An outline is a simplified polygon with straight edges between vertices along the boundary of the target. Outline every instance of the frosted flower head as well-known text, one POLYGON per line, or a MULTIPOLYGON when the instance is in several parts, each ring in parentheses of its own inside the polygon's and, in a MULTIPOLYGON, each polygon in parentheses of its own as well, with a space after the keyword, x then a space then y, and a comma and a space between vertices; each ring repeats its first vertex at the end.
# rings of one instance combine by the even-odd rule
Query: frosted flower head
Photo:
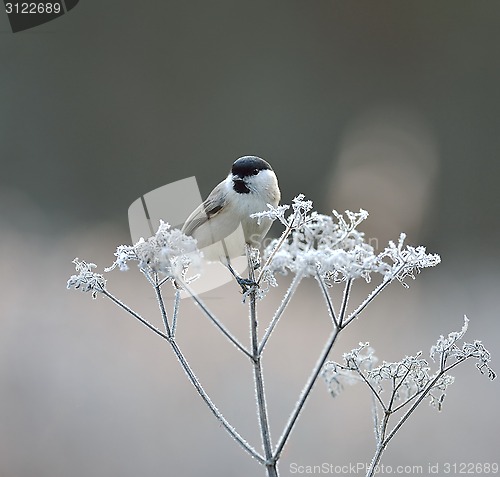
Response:
POLYGON ((399 405, 403 406, 412 401, 415 397, 424 392, 431 405, 435 406, 440 410, 445 396, 447 387, 454 382, 454 378, 446 374, 441 375, 429 373, 430 369, 428 362, 421 358, 421 352, 414 356, 408 356, 397 362, 384 362, 377 367, 372 367, 377 361, 373 349, 369 348, 368 343, 361 343, 359 347, 343 355, 343 363, 330 362, 325 365, 323 375, 331 394, 334 398, 344 389, 345 385, 360 382, 364 382, 370 386, 373 393, 377 393, 379 397, 388 389, 392 410, 399 405))
POLYGON ((301 195, 294 199, 289 216, 284 215, 291 208, 287 206, 273 207, 268 205, 269 210, 255 215, 257 218, 267 217, 273 220, 278 219, 288 228, 289 234, 284 243, 276 250, 281 241, 273 240, 264 251, 264 259, 274 256, 269 266, 271 273, 285 274, 289 272, 312 276, 319 274, 324 278, 335 282, 360 278, 370 282, 372 274, 380 274, 384 280, 398 279, 406 286, 404 279, 408 276, 413 277, 423 268, 437 265, 440 261, 440 256, 426 253, 425 247, 404 246, 405 235, 401 234, 398 243, 390 242, 383 252, 377 254, 372 246, 366 242, 364 233, 356 229, 368 216, 368 212, 362 209, 358 212, 346 211, 343 215, 334 210, 332 216, 323 215, 311 211, 313 204, 301 195))
POLYGON ((436 344, 431 347, 430 351, 430 355, 433 360, 439 362, 442 367, 451 362, 453 364, 469 359, 476 359, 476 367, 482 374, 486 374, 490 380, 496 379, 496 374, 490 366, 491 356, 490 352, 485 348, 481 341, 475 340, 471 343, 465 342, 460 346, 457 342, 462 340, 468 329, 469 319, 464 315, 464 324, 461 330, 449 333, 447 337, 441 335, 436 344))
POLYGON ((279 205, 275 207, 270 204, 267 204, 268 209, 269 210, 252 214, 251 213, 251 217, 257 219, 257 223, 260 225, 263 218, 267 218, 273 221, 278 220, 286 226, 285 212, 289 209, 290 205, 279 205))
POLYGON ((442 261, 438 254, 428 254, 425 247, 421 246, 414 247, 404 244, 407 234, 401 233, 397 244, 390 240, 388 247, 379 255, 380 260, 386 261, 388 269, 385 275, 385 279, 392 279, 397 278, 406 288, 408 285, 404 280, 408 277, 415 279, 416 275, 424 268, 436 266, 442 261))
POLYGON ((431 357, 439 363, 439 367, 435 372, 431 372, 431 368, 427 360, 423 359, 421 351, 414 356, 406 356, 402 360, 394 362, 384 362, 376 368, 372 366, 377 362, 372 349, 368 347, 368 343, 361 343, 359 347, 343 355, 343 363, 330 362, 325 365, 323 375, 331 395, 335 397, 343 390, 345 385, 362 381, 366 383, 382 403, 381 394, 389 390, 388 402, 384 408, 393 412, 409 404, 418 396, 427 399, 431 405, 441 410, 447 389, 454 381, 454 377, 448 373, 454 366, 468 359, 473 359, 477 361, 476 366, 483 374, 487 374, 490 379, 495 379, 496 375, 489 365, 491 357, 480 341, 476 341, 459 346, 457 342, 463 339, 468 327, 468 321, 466 317, 461 331, 449 333, 447 337, 441 336, 431 350, 431 357))
POLYGON ((292 200, 292 206, 291 204, 292 212, 287 216, 285 215, 286 211, 290 209, 290 205, 280 205, 275 207, 270 204, 266 204, 269 210, 252 214, 251 217, 256 218, 259 224, 263 218, 267 218, 273 221, 278 220, 286 227, 297 228, 311 219, 311 216, 315 215, 315 213, 309 214, 312 209, 312 201, 304 200, 304 194, 300 194, 292 200))
POLYGON ((74 263, 78 274, 71 276, 67 282, 67 289, 77 289, 83 292, 91 292, 94 299, 96 298, 98 292, 102 292, 106 286, 106 281, 102 275, 91 271, 97 266, 93 263, 88 263, 75 257, 72 263, 74 263))
MULTIPOLYGON (((368 373, 367 377, 374 386, 376 385, 379 391, 383 391, 385 383, 391 384, 397 382, 397 388, 394 393, 394 402, 405 401, 422 391, 429 384, 431 377, 429 373, 430 369, 428 362, 421 358, 421 352, 414 356, 408 356, 397 362, 388 362, 384 361, 381 366, 375 368, 368 373)), ((441 384, 440 382, 435 384, 441 384)))
MULTIPOLYGON (((364 242, 364 235, 354 228, 368 216, 367 212, 361 209, 359 213, 346 212, 346 218, 335 212, 338 222, 334 221, 332 217, 316 213, 308 214, 312 206, 308 200, 305 204, 300 203, 296 204, 295 210, 286 221, 289 227, 293 228, 289 238, 275 255, 271 264, 271 271, 285 273, 289 270, 294 273, 300 271, 306 275, 314 276, 318 271, 329 278, 337 279, 346 276, 354 278, 360 276, 367 278, 373 265, 367 263, 372 261, 374 256, 373 248, 364 242)), ((270 255, 277 243, 273 242, 266 249, 264 255, 270 255)))
POLYGON ((362 381, 360 374, 361 370, 367 371, 371 370, 373 366, 378 360, 374 354, 374 350, 370 347, 368 342, 364 343, 360 343, 358 348, 353 349, 348 353, 344 353, 343 358, 344 362, 342 364, 331 361, 326 363, 322 372, 322 376, 326 383, 329 391, 333 398, 338 396, 345 387, 356 383, 362 381))
POLYGON ((446 338, 442 334, 436 344, 431 347, 430 351, 430 355, 433 360, 435 360, 435 358, 444 354, 450 354, 452 355, 457 352, 460 348, 456 345, 457 341, 461 340, 467 332, 469 320, 466 315, 464 318, 464 322, 463 326, 461 330, 457 332, 450 332, 446 338))
POLYGON ((136 244, 131 246, 123 245, 119 246, 115 252, 116 260, 106 271, 110 271, 116 267, 122 270, 128 270, 128 261, 137 261, 140 269, 147 274, 154 273, 161 273, 170 278, 175 278, 184 277, 190 265, 198 266, 201 261, 201 255, 197 248, 195 239, 185 235, 178 229, 172 229, 169 224, 160 220, 160 225, 155 235, 147 239, 141 238, 136 244))

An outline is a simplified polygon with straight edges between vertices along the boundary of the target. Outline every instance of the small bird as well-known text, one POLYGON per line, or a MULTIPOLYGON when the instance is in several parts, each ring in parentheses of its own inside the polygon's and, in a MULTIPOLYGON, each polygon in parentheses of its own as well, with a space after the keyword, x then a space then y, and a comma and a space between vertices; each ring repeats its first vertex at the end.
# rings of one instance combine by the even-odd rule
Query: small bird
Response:
POLYGON ((256 156, 245 156, 238 159, 233 163, 232 168, 226 179, 217 185, 202 204, 193 211, 184 224, 182 232, 195 238, 199 249, 203 249, 205 258, 210 261, 220 261, 227 266, 243 289, 249 284, 247 280, 241 278, 232 269, 230 259, 245 254, 247 244, 258 249, 272 224, 271 219, 264 217, 259 221, 249 215, 267 210, 267 204, 277 207, 281 197, 276 175, 268 162, 256 156))

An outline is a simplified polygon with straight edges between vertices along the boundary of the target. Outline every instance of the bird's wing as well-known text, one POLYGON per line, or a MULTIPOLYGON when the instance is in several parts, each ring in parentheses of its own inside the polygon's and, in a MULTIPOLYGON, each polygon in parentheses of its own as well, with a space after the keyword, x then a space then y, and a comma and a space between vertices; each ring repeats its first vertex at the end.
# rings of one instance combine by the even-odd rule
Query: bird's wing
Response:
POLYGON ((225 185, 223 181, 214 188, 214 189, 204 202, 193 211, 184 224, 182 230, 184 234, 192 236, 199 227, 218 214, 225 204, 227 199, 227 194, 225 191, 225 185))

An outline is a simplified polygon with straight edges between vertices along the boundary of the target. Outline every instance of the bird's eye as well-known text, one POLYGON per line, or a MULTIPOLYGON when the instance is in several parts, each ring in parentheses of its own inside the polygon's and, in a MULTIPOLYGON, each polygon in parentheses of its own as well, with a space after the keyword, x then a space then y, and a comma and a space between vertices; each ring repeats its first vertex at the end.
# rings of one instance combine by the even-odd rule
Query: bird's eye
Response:
POLYGON ((257 175, 259 173, 259 169, 255 169, 252 171, 252 175, 257 175))

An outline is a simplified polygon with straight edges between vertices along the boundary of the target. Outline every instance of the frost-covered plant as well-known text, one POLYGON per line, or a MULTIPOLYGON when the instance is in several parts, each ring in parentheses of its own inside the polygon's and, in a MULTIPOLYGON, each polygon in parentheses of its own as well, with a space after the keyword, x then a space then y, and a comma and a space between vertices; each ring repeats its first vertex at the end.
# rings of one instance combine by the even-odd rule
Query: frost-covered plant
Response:
POLYGON ((446 339, 442 335, 430 350, 430 357, 439 365, 433 373, 427 360, 423 359, 421 351, 414 356, 407 356, 397 362, 385 362, 375 367, 378 361, 368 343, 360 343, 359 347, 343 355, 343 363, 327 362, 323 370, 323 376, 333 397, 337 396, 344 388, 346 384, 364 383, 371 391, 375 435, 377 446, 367 476, 374 475, 383 453, 389 442, 422 401, 426 400, 437 409, 441 410, 447 389, 454 381, 454 377, 448 374, 451 369, 463 362, 471 359, 476 361, 476 366, 482 374, 486 374, 492 380, 496 376, 490 365, 491 355, 477 339, 472 343, 464 342, 461 347, 456 343, 463 339, 468 327, 468 319, 464 316, 464 324, 460 332, 451 332, 446 339), (389 430, 389 420, 399 412, 400 416, 397 423, 389 430))
POLYGON ((417 406, 426 398, 440 410, 447 386, 454 381, 447 373, 450 369, 468 359, 476 359, 478 369, 493 379, 495 375, 489 365, 490 356, 480 341, 458 345, 467 328, 467 319, 461 332, 449 334, 447 338, 441 337, 431 351, 431 357, 438 362, 438 370, 431 374, 430 366, 420 353, 395 363, 384 363, 377 367, 373 350, 365 343, 345 355, 343 364, 326 361, 339 335, 390 283, 397 281, 408 287, 407 278, 414 279, 423 268, 432 267, 440 262, 439 255, 427 253, 425 248, 405 245, 405 235, 401 234, 397 242, 391 242, 378 254, 357 228, 369 216, 366 211, 339 213, 333 210, 333 217, 312 212, 312 203, 300 195, 289 205, 274 207, 252 216, 258 221, 265 217, 282 223, 284 230, 280 238, 272 241, 262 252, 262 264, 259 251, 247 247, 247 254, 250 285, 243 298, 249 309, 250 342, 245 347, 208 308, 200 297, 188 285, 198 277, 200 258, 195 241, 162 221, 154 236, 130 246, 118 246, 113 265, 105 270, 127 270, 132 260, 154 289, 163 323, 164 330, 156 328, 109 291, 103 275, 95 272, 96 265, 75 259, 76 273, 68 280, 67 287, 91 293, 94 299, 101 293, 168 342, 191 383, 210 410, 236 442, 266 469, 268 476, 277 476, 279 459, 302 410, 318 378, 323 375, 333 396, 337 395, 347 383, 365 382, 372 393, 377 450, 367 475, 372 475, 388 443, 417 406), (176 338, 176 328, 181 303, 180 296, 182 289, 198 304, 198 308, 234 346, 237 351, 245 355, 253 369, 256 401, 263 449, 259 451, 247 442, 226 419, 209 397, 187 361, 176 338), (331 323, 331 331, 277 441, 272 442, 268 415, 262 365, 264 353, 272 334, 301 282, 305 278, 313 278, 320 288, 331 323), (268 326, 262 336, 258 333, 257 304, 275 287, 279 286, 281 276, 291 274, 293 279, 274 315, 263 323, 268 326), (352 288, 356 281, 375 282, 371 292, 359 303, 350 303, 352 288), (171 312, 166 309, 162 288, 169 282, 175 287, 175 299, 171 312), (398 411, 404 414, 392 430, 388 429, 389 418, 398 411), (340 303, 334 303, 331 287, 343 287, 340 303), (391 390, 384 402, 381 392, 388 385, 391 390))

